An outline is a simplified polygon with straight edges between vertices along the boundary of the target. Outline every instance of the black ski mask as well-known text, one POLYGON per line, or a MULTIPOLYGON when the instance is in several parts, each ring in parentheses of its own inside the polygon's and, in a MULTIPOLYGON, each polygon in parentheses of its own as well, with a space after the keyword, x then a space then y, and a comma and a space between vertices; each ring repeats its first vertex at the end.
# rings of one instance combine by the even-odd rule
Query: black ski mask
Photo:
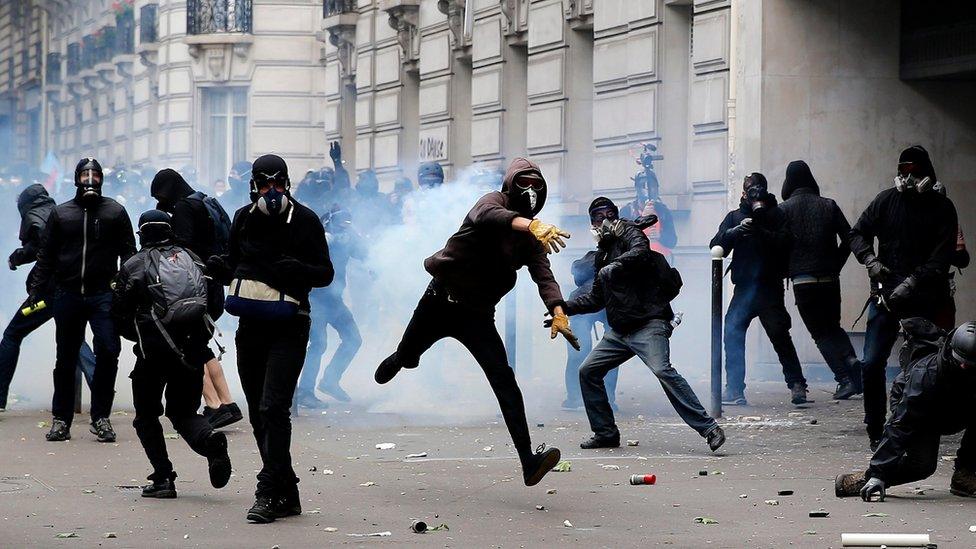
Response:
POLYGON ((76 188, 76 198, 85 206, 93 205, 100 201, 102 193, 103 171, 101 166, 97 160, 91 157, 87 157, 80 160, 75 168, 74 181, 76 188))
POLYGON ((251 198, 260 212, 266 215, 275 216, 288 210, 290 206, 290 181, 285 161, 277 155, 270 154, 262 156, 255 160, 252 167, 252 178, 250 182, 251 192, 251 198))
POLYGON ((547 195, 547 185, 538 166, 534 163, 524 158, 518 157, 512 161, 506 173, 502 187, 502 192, 508 196, 508 208, 527 218, 534 218, 542 209, 545 203, 547 195))

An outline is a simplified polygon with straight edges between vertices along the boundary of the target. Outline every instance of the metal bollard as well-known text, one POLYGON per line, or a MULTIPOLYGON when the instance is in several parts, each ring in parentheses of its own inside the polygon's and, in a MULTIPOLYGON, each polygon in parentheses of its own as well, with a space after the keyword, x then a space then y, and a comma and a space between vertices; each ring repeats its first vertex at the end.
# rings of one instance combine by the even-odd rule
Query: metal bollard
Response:
POLYGON ((723 259, 724 251, 721 246, 711 248, 712 261, 711 278, 712 311, 711 336, 711 405, 712 417, 717 419, 722 416, 722 359, 723 287, 723 259))

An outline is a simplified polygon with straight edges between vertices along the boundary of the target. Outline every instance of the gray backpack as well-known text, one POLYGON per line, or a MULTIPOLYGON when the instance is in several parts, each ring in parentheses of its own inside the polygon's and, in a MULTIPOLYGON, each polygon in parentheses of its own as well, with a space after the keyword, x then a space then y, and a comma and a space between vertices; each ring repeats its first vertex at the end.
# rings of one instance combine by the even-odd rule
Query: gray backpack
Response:
POLYGON ((212 326, 208 313, 207 302, 207 281, 201 268, 188 251, 180 247, 173 246, 152 250, 148 255, 146 272, 148 288, 151 298, 150 314, 158 330, 170 348, 183 360, 183 353, 173 340, 171 333, 187 334, 202 327, 212 326))

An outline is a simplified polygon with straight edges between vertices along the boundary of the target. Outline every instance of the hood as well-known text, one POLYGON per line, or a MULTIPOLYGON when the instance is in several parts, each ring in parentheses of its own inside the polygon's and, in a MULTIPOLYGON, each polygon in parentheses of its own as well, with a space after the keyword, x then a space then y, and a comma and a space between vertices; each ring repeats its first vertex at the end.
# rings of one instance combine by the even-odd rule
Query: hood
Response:
POLYGON ((46 189, 40 184, 32 184, 25 188, 18 196, 17 201, 17 205, 19 212, 22 217, 33 208, 47 203, 53 205, 55 202, 48 194, 46 189))
POLYGON ((151 184, 150 192, 151 196, 165 206, 171 206, 181 199, 195 192, 192 188, 177 171, 167 168, 158 172, 154 177, 151 184))
POLYGON ((783 200, 788 200, 797 189, 805 188, 813 190, 818 196, 820 193, 819 187, 808 165, 803 160, 794 160, 788 165, 784 182, 782 187, 781 196, 783 200))
MULTIPOLYGON (((502 190, 509 198, 510 204, 514 205, 519 203, 520 199, 513 182, 518 175, 523 174, 532 173, 542 178, 542 174, 537 164, 525 158, 517 157, 510 164, 503 179, 502 190)), ((527 217, 535 217, 542 209, 545 203, 547 191, 547 183, 539 194, 535 207, 524 212, 515 209, 527 217)))
POLYGON ((928 152, 925 148, 920 145, 914 145, 902 151, 899 157, 899 163, 910 162, 916 164, 920 169, 919 178, 930 177, 934 180, 938 180, 928 152))
POLYGON ((359 176, 356 187, 356 191, 361 195, 366 196, 373 196, 378 194, 379 190, 379 183, 376 174, 373 170, 369 169, 361 173, 359 176))

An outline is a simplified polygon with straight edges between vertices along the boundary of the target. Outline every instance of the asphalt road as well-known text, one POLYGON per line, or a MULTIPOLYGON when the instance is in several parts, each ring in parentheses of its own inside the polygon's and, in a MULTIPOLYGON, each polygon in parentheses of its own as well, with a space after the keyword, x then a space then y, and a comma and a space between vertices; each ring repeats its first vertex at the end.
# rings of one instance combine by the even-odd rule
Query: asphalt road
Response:
MULTIPOLYGON (((305 513, 270 525, 250 525, 243 518, 252 498, 259 458, 245 422, 227 429, 235 473, 226 489, 210 488, 204 463, 179 440, 167 440, 178 475, 176 500, 144 500, 136 489, 150 470, 131 426, 132 412, 118 412, 112 417, 120 438, 116 444, 96 444, 83 415, 77 418, 70 443, 45 443, 47 412, 12 409, 0 415, 0 547, 212 547, 413 546, 448 547, 839 547, 841 532, 928 533, 940 547, 976 547, 976 502, 948 494, 952 463, 944 457, 935 476, 918 485, 893 488, 884 504, 835 499, 832 480, 837 473, 863 468, 869 455, 860 422, 860 400, 832 404, 825 384, 814 388, 817 402, 800 411, 788 405, 782 383, 752 385, 749 408, 731 408, 723 420, 729 439, 717 456, 669 410, 663 397, 642 407, 624 400, 619 420, 623 438, 640 441, 637 447, 582 452, 577 444, 589 434, 583 413, 557 411, 530 417, 534 442, 559 446, 573 470, 548 475, 537 487, 525 488, 504 424, 496 417, 449 427, 351 408, 302 415, 295 422, 293 448, 305 513), (630 486, 627 479, 634 473, 655 473, 656 486, 630 486), (413 518, 446 528, 421 535, 408 530, 413 518), (810 510, 829 511, 828 518, 809 518, 810 510), (376 443, 395 442, 395 450, 377 450, 376 443), (353 534, 391 532, 385 537, 354 537, 353 534), (696 524, 696 516, 716 520, 715 524, 696 524), (793 495, 777 496, 778 490, 793 490, 793 495), (426 458, 405 457, 425 451, 426 458)), ((944 439, 943 456, 954 454, 959 437, 944 439)))

